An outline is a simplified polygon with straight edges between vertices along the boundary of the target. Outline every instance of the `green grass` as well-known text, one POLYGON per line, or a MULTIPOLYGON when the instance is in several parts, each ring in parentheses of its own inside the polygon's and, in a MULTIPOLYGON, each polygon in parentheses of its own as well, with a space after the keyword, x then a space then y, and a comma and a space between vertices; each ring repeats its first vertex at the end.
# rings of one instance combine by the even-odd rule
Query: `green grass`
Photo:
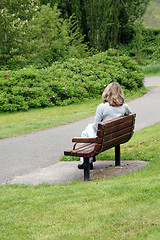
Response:
POLYGON ((94 114, 97 104, 99 104, 100 100, 101 99, 94 99, 90 101, 84 101, 83 103, 79 104, 74 104, 66 106, 61 106, 59 107, 57 106, 53 108, 37 109, 30 110, 29 112, 4 113, 0 113, 0 134, 1 132, 0 138, 2 138, 20 135, 25 133, 29 133, 35 131, 53 127, 75 121, 89 116, 94 114))
POLYGON ((148 65, 143 67, 143 72, 146 77, 155 76, 160 76, 160 62, 156 61, 154 61, 154 62, 148 65))
MULTIPOLYGON (((74 104, 66 106, 62 106, 58 107, 58 106, 52 108, 38 109, 31 110, 28 112, 4 113, 0 113, 0 139, 8 137, 17 136, 23 134, 54 127, 58 125, 61 125, 94 115, 97 107, 100 102, 101 104, 101 96, 100 98, 87 100, 81 103, 74 104)), ((148 91, 144 88, 142 88, 136 92, 130 92, 126 93, 126 100, 128 101, 142 95, 148 91)))
MULTIPOLYGON (((63 239, 76 240, 74 239, 83 240, 97 239, 104 240, 132 240, 136 239, 147 240, 160 240, 160 223, 159 219, 160 213, 160 199, 159 195, 160 183, 160 163, 159 159, 160 153, 160 140, 159 136, 160 128, 160 123, 159 123, 135 133, 130 141, 122 146, 122 159, 128 158, 133 159, 147 160, 151 162, 144 168, 136 172, 117 177, 110 179, 104 179, 88 182, 76 181, 71 184, 61 185, 20 186, 0 186, 0 235, 2 240, 20 240, 24 239, 45 240, 63 239)), ((106 158, 108 154, 108 150, 103 157, 106 158)))

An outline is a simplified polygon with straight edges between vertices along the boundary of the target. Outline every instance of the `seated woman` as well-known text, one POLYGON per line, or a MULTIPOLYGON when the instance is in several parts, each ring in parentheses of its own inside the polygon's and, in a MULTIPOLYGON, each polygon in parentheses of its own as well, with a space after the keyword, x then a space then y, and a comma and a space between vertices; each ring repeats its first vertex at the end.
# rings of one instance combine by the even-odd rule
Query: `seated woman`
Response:
MULTIPOLYGON (((101 122, 113 119, 114 118, 125 115, 128 115, 132 112, 126 103, 125 104, 123 91, 119 84, 115 82, 113 82, 108 85, 105 89, 102 95, 102 97, 103 103, 99 104, 96 111, 95 119, 93 124, 89 124, 84 131, 83 131, 81 136, 84 138, 93 138, 97 136, 96 134, 97 134, 98 123, 101 122)), ((80 169, 84 169, 84 161, 83 157, 79 159, 83 163, 78 165, 79 170, 80 169)), ((90 169, 93 169, 93 163, 96 159, 92 157, 89 159, 90 165, 90 169)))

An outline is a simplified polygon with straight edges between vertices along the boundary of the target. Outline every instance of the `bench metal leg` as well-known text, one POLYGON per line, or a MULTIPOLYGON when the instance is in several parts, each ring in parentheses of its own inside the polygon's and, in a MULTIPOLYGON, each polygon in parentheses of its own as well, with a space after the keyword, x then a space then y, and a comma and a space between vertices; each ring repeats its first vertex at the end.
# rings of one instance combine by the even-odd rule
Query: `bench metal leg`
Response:
POLYGON ((115 146, 115 166, 120 166, 120 145, 116 145, 118 146, 115 146))
POLYGON ((89 158, 84 158, 84 162, 85 166, 84 171, 84 181, 90 181, 90 169, 89 158))

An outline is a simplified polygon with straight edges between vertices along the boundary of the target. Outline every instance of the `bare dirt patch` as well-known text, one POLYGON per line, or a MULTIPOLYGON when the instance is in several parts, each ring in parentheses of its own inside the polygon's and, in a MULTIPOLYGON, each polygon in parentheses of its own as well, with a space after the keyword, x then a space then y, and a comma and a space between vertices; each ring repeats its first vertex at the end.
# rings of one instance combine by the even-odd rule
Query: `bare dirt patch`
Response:
POLYGON ((149 162, 145 161, 140 161, 136 160, 134 161, 130 160, 126 161, 128 160, 124 161, 121 161, 121 166, 119 166, 115 167, 115 162, 113 161, 96 161, 94 164, 94 168, 91 172, 90 170, 91 180, 93 180, 103 178, 110 178, 126 174, 127 173, 134 172, 146 166, 149 162))

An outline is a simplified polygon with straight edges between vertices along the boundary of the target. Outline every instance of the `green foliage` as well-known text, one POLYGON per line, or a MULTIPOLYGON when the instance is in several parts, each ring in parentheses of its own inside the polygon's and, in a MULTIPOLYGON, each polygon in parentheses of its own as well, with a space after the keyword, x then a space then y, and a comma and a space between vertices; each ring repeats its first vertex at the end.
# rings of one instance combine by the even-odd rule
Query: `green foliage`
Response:
POLYGON ((148 28, 155 28, 159 29, 160 25, 159 27, 160 19, 160 1, 158 0, 150 0, 150 4, 148 6, 144 15, 144 20, 143 22, 145 27, 148 28))
POLYGON ((40 0, 41 4, 51 3, 52 7, 56 3, 61 10, 63 18, 68 18, 74 13, 78 21, 79 26, 83 35, 85 35, 85 41, 89 42, 90 46, 101 51, 103 51, 111 47, 115 47, 118 42, 126 42, 132 38, 133 26, 134 22, 138 19, 141 19, 144 13, 149 2, 149 0, 140 1, 138 0, 132 0, 128 1, 124 0, 82 0, 63 0, 65 1, 57 0, 40 0))
POLYGON ((120 45, 117 47, 121 53, 122 54, 124 54, 134 58, 138 60, 138 57, 140 61, 139 62, 143 65, 151 64, 154 61, 158 61, 160 58, 160 30, 156 29, 147 29, 141 26, 136 25, 135 25, 135 36, 132 40, 128 45, 120 45), (137 26, 137 30, 136 27, 136 26, 137 26))
POLYGON ((118 56, 116 51, 110 48, 108 51, 95 55, 86 59, 75 59, 73 58, 65 62, 55 62, 50 68, 38 70, 32 68, 15 71, 1 71, 0 91, 1 89, 0 98, 0 111, 8 111, 27 110, 31 108, 44 107, 49 107, 57 105, 67 105, 81 100, 87 98, 91 98, 101 95, 106 85, 107 85, 111 82, 115 81, 119 82, 124 89, 135 90, 143 85, 143 76, 141 73, 141 68, 131 58, 124 56, 118 56))
POLYGON ((160 62, 158 61, 154 61, 150 64, 145 66, 143 66, 143 72, 145 75, 146 76, 160 76, 160 62))
POLYGON ((40 3, 45 5, 40 6, 38 0, 19 0, 10 0, 12 1, 5 0, 0 2, 1 6, 0 17, 0 38, 1 42, 0 51, 0 55, 1 65, 3 69, 18 69, 32 65, 37 68, 41 68, 51 66, 54 61, 65 60, 71 57, 77 58, 81 57, 85 57, 88 50, 88 46, 95 51, 104 51, 109 48, 115 48, 119 42, 126 43, 132 39, 133 35, 133 26, 136 20, 141 18, 145 11, 149 0, 141 1, 137 0, 133 0, 129 2, 117 0, 84 1, 78 0, 66 0, 62 1, 58 0, 41 0, 40 3))
POLYGON ((159 60, 160 58, 160 30, 156 29, 144 29, 142 32, 143 40, 144 38, 142 45, 142 57, 144 60, 144 64, 149 64, 155 60, 159 60))
MULTIPOLYGON (((84 38, 80 32, 74 16, 71 16, 69 19, 65 20, 61 17, 61 13, 55 4, 52 10, 49 4, 41 6, 40 10, 36 12, 36 14, 28 21, 27 19, 25 22, 25 26, 18 31, 23 35, 22 38, 24 39, 18 38, 18 41, 21 42, 21 52, 19 52, 19 47, 12 55, 10 50, 8 53, 8 59, 3 60, 3 69, 19 69, 31 65, 37 68, 41 68, 50 66, 54 61, 63 60, 72 57, 86 57, 88 50, 87 44, 83 43, 84 38)), ((11 43, 15 45, 15 41, 13 38, 11 43)), ((10 47, 14 50, 12 45, 10 47)))
POLYGON ((16 55, 22 55, 23 53, 23 49, 24 39, 26 35, 26 30, 28 25, 28 21, 32 18, 33 14, 37 11, 39 7, 38 4, 38 0, 9 0, 11 1, 5 0, 1 0, 0 3, 0 43, 1 41, 0 48, 0 59, 4 64, 12 57, 16 55))
POLYGON ((28 44, 26 45, 27 49, 29 46, 29 54, 31 58, 33 57, 37 59, 40 59, 41 63, 45 62, 50 64, 54 61, 61 59, 65 54, 67 51, 67 46, 69 43, 69 39, 67 31, 67 27, 66 22, 61 19, 60 16, 60 12, 55 5, 52 11, 52 7, 51 9, 49 5, 44 5, 38 13, 32 20, 30 23, 28 31, 29 31, 29 39, 27 39, 28 44))
MULTIPOLYGON (((0 139, 16 136, 48 128, 50 128, 78 120, 83 119, 90 116, 95 114, 97 106, 102 102, 102 98, 103 97, 99 96, 93 99, 87 99, 77 103, 72 104, 65 106, 55 106, 51 108, 41 108, 31 109, 27 112, 16 112, 12 113, 8 112, 0 112, 0 139)), ((125 101, 129 101, 144 95, 147 91, 145 87, 137 89, 135 93, 135 91, 125 91, 125 101)))
POLYGON ((142 41, 143 41, 142 34, 142 22, 137 21, 134 25, 134 32, 135 32, 133 40, 134 47, 135 51, 136 59, 139 64, 141 64, 141 57, 142 41))

